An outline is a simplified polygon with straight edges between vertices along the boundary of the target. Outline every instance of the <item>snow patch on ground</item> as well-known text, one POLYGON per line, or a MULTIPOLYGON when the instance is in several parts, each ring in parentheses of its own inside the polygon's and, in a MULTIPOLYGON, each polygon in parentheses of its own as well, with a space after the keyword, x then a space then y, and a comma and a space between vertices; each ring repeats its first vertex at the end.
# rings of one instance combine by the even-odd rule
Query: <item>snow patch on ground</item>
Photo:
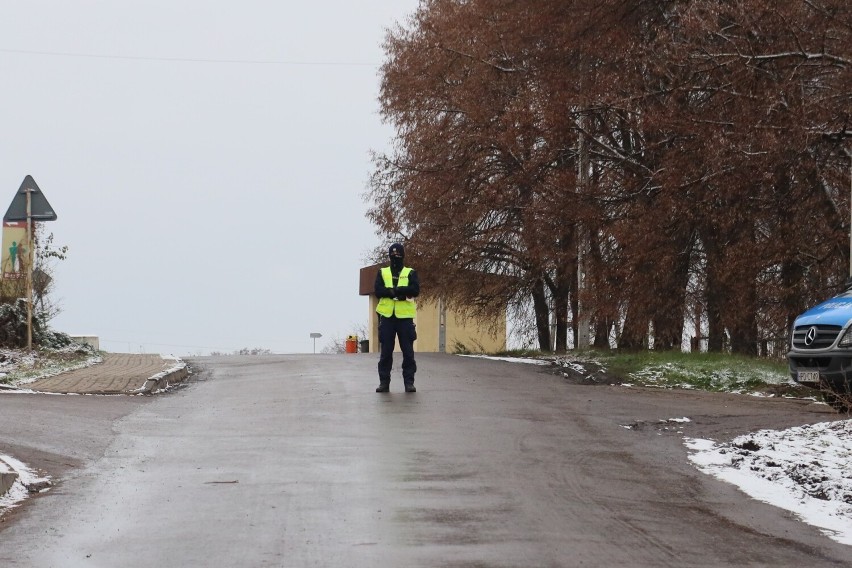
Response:
POLYGON ((540 365, 549 365, 552 363, 546 360, 533 358, 515 357, 503 357, 480 355, 472 354, 474 355, 465 355, 459 355, 463 357, 479 358, 502 361, 540 365))
POLYGON ((781 431, 763 430, 738 437, 727 443, 717 443, 711 440, 686 438, 685 443, 692 452, 690 459, 700 470, 735 485, 751 497, 795 513, 803 521, 818 528, 833 540, 852 546, 852 419, 796 427, 781 431))
POLYGON ((0 454, 0 471, 10 471, 18 473, 18 478, 7 493, 4 495, 0 495, 0 516, 4 510, 17 506, 33 492, 39 492, 46 489, 49 485, 49 477, 42 477, 18 460, 4 454, 0 454))

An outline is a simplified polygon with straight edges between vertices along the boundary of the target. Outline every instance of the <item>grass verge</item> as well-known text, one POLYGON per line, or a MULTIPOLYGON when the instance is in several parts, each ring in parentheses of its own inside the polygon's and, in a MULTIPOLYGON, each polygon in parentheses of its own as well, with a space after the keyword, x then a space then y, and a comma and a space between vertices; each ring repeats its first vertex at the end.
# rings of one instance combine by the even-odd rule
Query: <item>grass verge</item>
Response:
POLYGON ((101 360, 99 353, 86 346, 75 345, 60 349, 41 349, 32 351, 0 349, 0 384, 22 386, 40 379, 56 375, 60 373, 88 366, 101 360))
POLYGON ((689 388, 721 392, 765 392, 769 394, 782 394, 786 391, 795 391, 800 397, 807 391, 790 380, 786 363, 782 361, 715 353, 658 352, 652 351, 630 352, 586 350, 557 355, 531 350, 513 350, 500 353, 501 356, 542 358, 550 360, 563 367, 569 367, 575 371, 590 365, 598 366, 599 372, 609 376, 609 381, 642 386, 666 388, 689 388))

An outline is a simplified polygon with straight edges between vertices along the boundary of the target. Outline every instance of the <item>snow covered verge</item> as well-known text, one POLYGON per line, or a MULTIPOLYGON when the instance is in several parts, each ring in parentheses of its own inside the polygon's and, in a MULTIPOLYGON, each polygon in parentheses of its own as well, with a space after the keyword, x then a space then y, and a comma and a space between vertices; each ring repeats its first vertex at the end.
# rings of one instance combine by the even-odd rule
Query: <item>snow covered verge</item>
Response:
POLYGON ((20 350, 0 349, 0 388, 7 386, 19 387, 64 372, 91 366, 101 362, 102 358, 99 353, 77 344, 65 348, 43 352, 20 350))
POLYGON ((692 452, 690 459, 702 471, 735 485, 751 497, 792 512, 805 522, 817 527, 829 537, 844 544, 852 545, 852 419, 793 427, 783 431, 763 430, 738 437, 727 443, 716 443, 711 440, 686 438, 685 443, 692 452))
POLYGON ((5 494, 0 493, 0 516, 5 511, 18 505, 30 495, 30 494, 48 490, 51 484, 49 477, 42 477, 28 467, 23 463, 7 455, 0 454, 0 473, 13 473, 17 474, 17 478, 5 494))

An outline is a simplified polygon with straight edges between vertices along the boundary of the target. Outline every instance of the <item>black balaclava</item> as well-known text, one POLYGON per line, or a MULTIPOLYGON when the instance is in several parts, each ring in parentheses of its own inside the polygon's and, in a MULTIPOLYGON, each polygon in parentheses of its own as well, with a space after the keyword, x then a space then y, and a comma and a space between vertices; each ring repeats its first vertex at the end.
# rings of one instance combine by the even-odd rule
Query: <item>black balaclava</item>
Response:
POLYGON ((403 267, 403 261, 405 253, 403 245, 399 243, 395 243, 389 247, 389 253, 390 263, 392 271, 398 273, 403 267))

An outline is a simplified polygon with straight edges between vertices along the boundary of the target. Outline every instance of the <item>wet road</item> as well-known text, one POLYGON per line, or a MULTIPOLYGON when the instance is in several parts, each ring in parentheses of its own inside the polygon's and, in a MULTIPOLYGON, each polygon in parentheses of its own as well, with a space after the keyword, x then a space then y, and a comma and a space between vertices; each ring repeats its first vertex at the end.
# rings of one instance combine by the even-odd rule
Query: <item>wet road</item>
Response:
MULTIPOLYGON (((153 398, 32 397, 14 407, 31 406, 29 414, 61 421, 62 401, 70 401, 78 420, 64 443, 29 428, 15 436, 17 450, 62 471, 57 488, 32 500, 0 530, 0 565, 49 567, 178 566, 370 566, 526 567, 535 566, 852 566, 852 549, 828 539, 783 511, 751 500, 734 488, 699 472, 688 463, 682 436, 724 438, 765 427, 781 427, 831 419, 822 409, 806 403, 700 393, 573 385, 534 366, 440 355, 418 355, 417 394, 405 394, 397 376, 388 395, 375 394, 375 355, 207 357, 195 362, 207 369, 185 389, 153 398), (686 415, 693 421, 677 428, 662 427, 658 421, 686 415)), ((14 404, 0 396, 0 417, 14 404)), ((0 418, 2 432, 17 427, 0 418)))

